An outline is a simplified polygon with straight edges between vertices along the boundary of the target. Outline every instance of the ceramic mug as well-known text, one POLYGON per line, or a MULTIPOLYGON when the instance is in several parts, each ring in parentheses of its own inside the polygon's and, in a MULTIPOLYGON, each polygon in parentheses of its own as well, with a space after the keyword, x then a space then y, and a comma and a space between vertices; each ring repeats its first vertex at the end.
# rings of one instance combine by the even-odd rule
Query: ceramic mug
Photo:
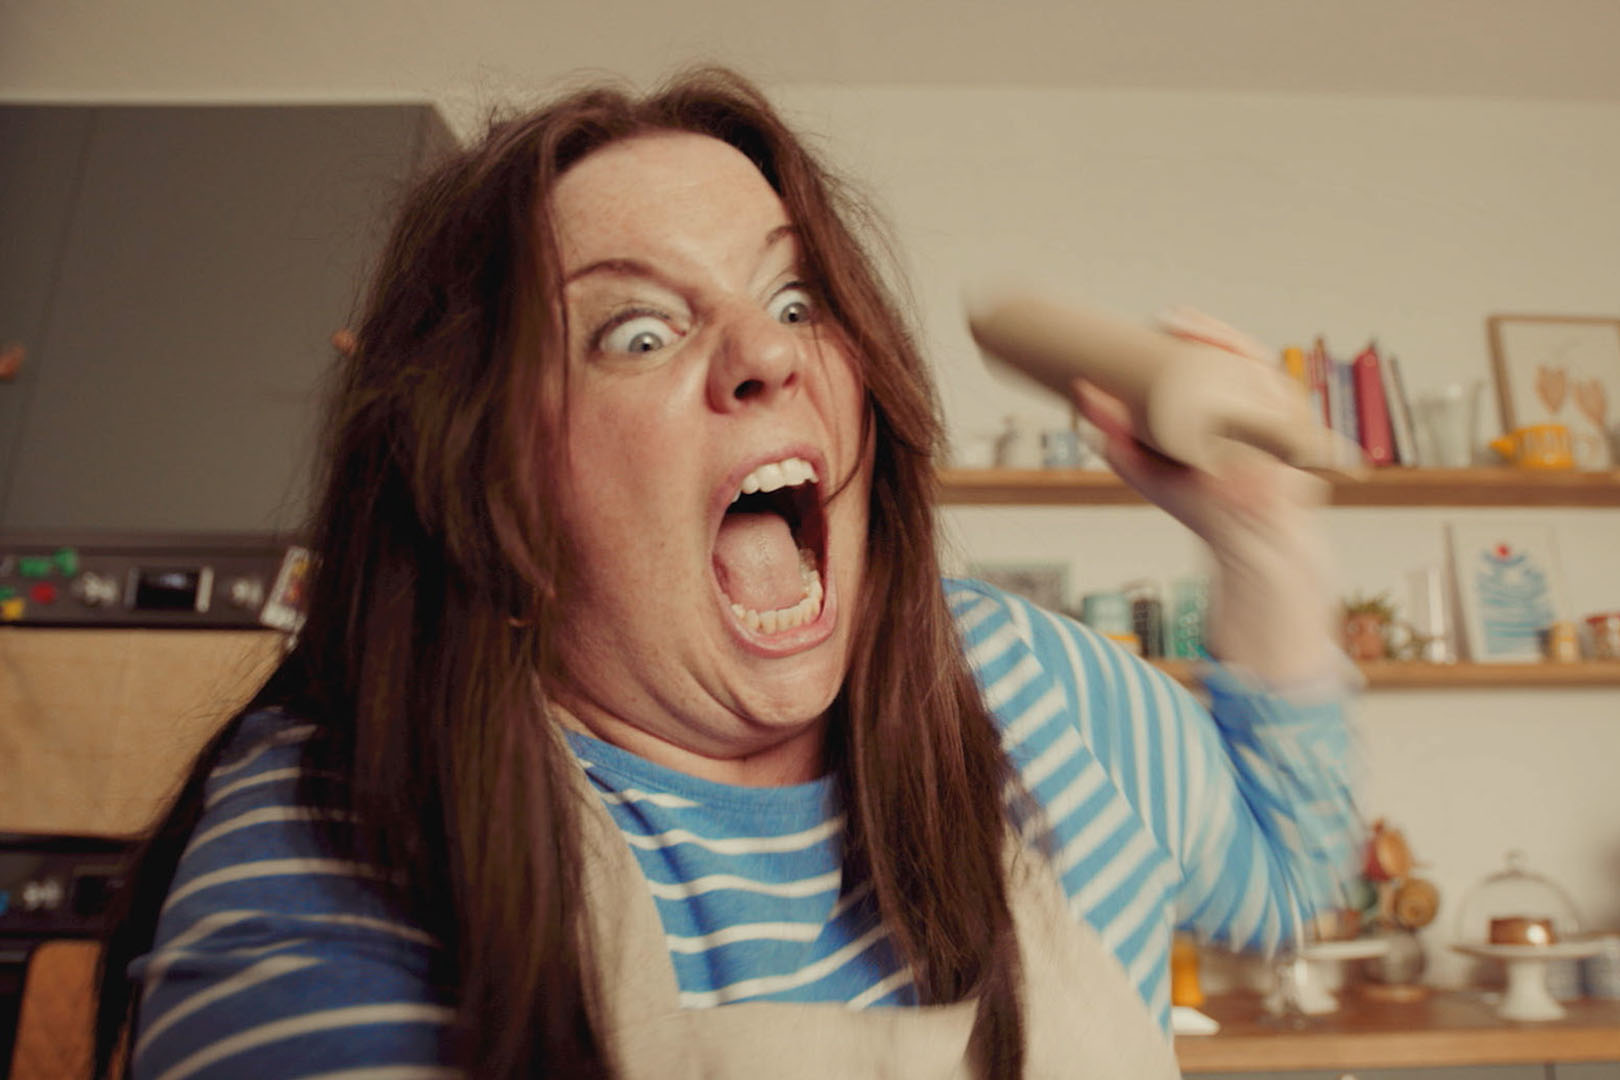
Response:
POLYGON ((1042 465, 1046 468, 1079 468, 1085 464, 1085 454, 1078 432, 1071 428, 1057 428, 1044 430, 1041 435, 1042 455, 1042 465))
POLYGON ((1490 447, 1518 468, 1546 470, 1566 470, 1575 467, 1569 430, 1564 424, 1544 423, 1520 427, 1490 442, 1490 447))

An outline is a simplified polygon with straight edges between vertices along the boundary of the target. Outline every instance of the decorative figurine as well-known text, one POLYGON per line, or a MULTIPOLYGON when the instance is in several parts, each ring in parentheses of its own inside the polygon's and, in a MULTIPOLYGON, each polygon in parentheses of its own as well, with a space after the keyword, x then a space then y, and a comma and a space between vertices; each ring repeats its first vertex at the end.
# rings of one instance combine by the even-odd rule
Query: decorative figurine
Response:
POLYGON ((1368 839, 1363 868, 1364 879, 1367 883, 1365 921, 1376 937, 1387 945, 1385 952, 1362 961, 1363 995, 1380 1000, 1404 1003, 1423 999, 1429 990, 1418 981, 1427 963, 1416 932, 1436 919, 1441 898, 1434 883, 1413 875, 1414 860, 1403 832, 1378 818, 1368 839))
POLYGON ((1367 598, 1356 592, 1344 602, 1342 636, 1346 652, 1351 659, 1359 661, 1383 660, 1391 656, 1390 633, 1395 624, 1395 609, 1386 592, 1367 598))

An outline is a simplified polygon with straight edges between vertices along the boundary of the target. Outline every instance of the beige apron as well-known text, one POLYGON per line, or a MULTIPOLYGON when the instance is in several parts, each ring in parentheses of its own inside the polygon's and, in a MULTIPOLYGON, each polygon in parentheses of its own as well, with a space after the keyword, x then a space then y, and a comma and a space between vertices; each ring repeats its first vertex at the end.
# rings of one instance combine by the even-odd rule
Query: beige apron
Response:
MULTIPOLYGON (((683 1009, 660 918, 639 866, 618 828, 579 772, 587 809, 582 820, 585 892, 592 921, 594 957, 604 991, 604 1033, 626 1080, 781 1080, 870 1077, 903 1080, 970 1077, 964 1054, 974 1016, 973 1002, 919 1008, 881 1007, 857 1010, 838 1004, 744 1003, 697 1009, 683 1009)), ((1089 1080, 1150 1080, 1180 1077, 1171 1043, 1154 1022, 1120 964, 1090 927, 1068 913, 1059 885, 1042 859, 1026 850, 1010 872, 1010 899, 1023 962, 1027 1078, 1083 1077, 1089 1080)))

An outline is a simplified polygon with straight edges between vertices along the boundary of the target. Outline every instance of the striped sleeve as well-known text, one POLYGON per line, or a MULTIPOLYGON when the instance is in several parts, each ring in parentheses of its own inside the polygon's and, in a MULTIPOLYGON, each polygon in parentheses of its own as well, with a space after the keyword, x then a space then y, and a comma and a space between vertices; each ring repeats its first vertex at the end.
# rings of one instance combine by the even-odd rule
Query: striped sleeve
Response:
POLYGON ((460 1075, 448 1065, 447 1034, 454 1015, 446 996, 434 990, 431 975, 436 945, 423 931, 399 921, 378 897, 370 868, 332 857, 317 844, 311 820, 319 812, 298 802, 303 745, 315 730, 271 711, 248 716, 207 783, 206 808, 182 858, 160 917, 154 949, 131 964, 130 973, 142 992, 134 1049, 134 1071, 139 1080, 205 1080, 320 1077, 331 1080, 431 1080, 460 1075))
POLYGON ((972 667, 1002 730, 1003 744, 1041 815, 1025 828, 1032 841, 1046 844, 1075 916, 1091 923, 1157 1015, 1168 1025, 1168 948, 1172 930, 1180 926, 1238 949, 1272 950, 1297 931, 1301 919, 1338 898, 1357 830, 1346 772, 1349 755, 1340 704, 1301 705, 1263 694, 1218 669, 1208 677, 1209 708, 1173 680, 1085 627, 983 583, 951 581, 946 590, 972 667))

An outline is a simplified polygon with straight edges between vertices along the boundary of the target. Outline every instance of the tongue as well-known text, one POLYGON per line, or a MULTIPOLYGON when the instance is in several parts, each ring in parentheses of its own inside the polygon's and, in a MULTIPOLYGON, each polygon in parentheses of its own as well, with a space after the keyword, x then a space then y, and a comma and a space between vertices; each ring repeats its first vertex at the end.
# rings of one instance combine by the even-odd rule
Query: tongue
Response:
POLYGON ((803 597, 804 589, 797 546, 786 521, 775 513, 743 513, 733 512, 723 519, 715 547, 714 566, 721 587, 732 600, 756 611, 762 612, 793 606, 803 597))

